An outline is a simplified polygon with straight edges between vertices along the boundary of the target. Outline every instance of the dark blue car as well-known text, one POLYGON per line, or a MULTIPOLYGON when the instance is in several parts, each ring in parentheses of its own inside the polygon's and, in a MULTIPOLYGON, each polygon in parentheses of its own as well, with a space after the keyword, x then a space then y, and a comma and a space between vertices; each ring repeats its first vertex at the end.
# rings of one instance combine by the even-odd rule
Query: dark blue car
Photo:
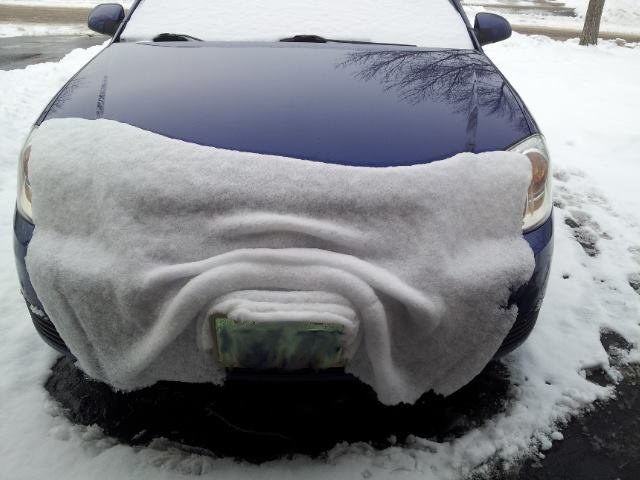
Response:
MULTIPOLYGON (((279 11, 259 13, 226 11, 224 6, 213 14, 195 9, 209 2, 194 2, 195 8, 164 0, 137 0, 127 14, 119 4, 104 4, 93 9, 88 22, 93 30, 113 37, 111 43, 64 86, 39 117, 34 128, 53 118, 111 119, 174 139, 225 149, 314 160, 348 166, 388 167, 431 163, 464 152, 515 151, 528 155, 532 165, 532 179, 521 232, 535 254, 535 269, 528 283, 511 295, 510 303, 518 306, 518 319, 495 356, 501 356, 521 345, 534 327, 545 291, 553 249, 549 158, 543 137, 521 98, 482 50, 483 45, 507 39, 512 32, 506 20, 493 14, 479 13, 472 28, 458 0, 422 1, 426 17, 394 12, 377 12, 371 19, 362 14, 359 23, 342 11, 338 22, 321 29, 313 23, 322 13, 310 2, 279 11), (396 20, 406 22, 406 28, 397 28, 396 20)), ((36 329, 47 343, 62 353, 71 354, 57 332, 30 281, 24 262, 34 230, 28 169, 29 143, 22 152, 20 187, 14 223, 14 247, 21 288, 36 329)))

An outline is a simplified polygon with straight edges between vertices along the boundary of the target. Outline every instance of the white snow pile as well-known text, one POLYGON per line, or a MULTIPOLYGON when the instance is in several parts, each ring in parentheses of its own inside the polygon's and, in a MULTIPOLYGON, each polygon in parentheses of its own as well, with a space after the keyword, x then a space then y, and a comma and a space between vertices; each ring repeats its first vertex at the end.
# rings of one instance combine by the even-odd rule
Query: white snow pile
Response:
POLYGON ((0 23, 0 37, 36 36, 53 35, 83 35, 91 32, 86 26, 80 24, 58 25, 38 23, 22 23, 18 24, 12 23, 0 23))
MULTIPOLYGON (((210 318, 211 307, 226 295, 247 290, 317 292, 310 298, 289 300, 300 307, 292 321, 303 321, 327 293, 343 296, 358 318, 335 317, 335 307, 320 317, 329 324, 347 324, 352 334, 343 339, 344 350, 355 352, 346 369, 374 388, 383 404, 413 403, 429 389, 447 395, 467 384, 490 361, 515 321, 518 307, 505 308, 511 293, 527 282, 533 271, 533 252, 521 235, 522 211, 531 177, 531 164, 525 155, 507 152, 459 155, 433 164, 383 168, 353 167, 205 147, 173 139, 110 120, 56 119, 43 123, 33 136, 29 166, 36 230, 26 259, 30 278, 47 312, 87 374, 123 390, 132 390, 164 380, 224 383, 224 367, 218 363, 210 318), (477 203, 493 207, 477 211, 477 203)), ((239 310, 250 311, 251 298, 245 298, 239 310)), ((284 307, 269 302, 276 317, 284 307)), ((237 319, 245 322, 257 318, 255 313, 237 319)))
POLYGON ((132 16, 122 36, 122 40, 131 41, 150 40, 160 33, 173 33, 186 34, 205 40, 245 41, 262 40, 274 41, 296 35, 316 35, 333 39, 409 44, 427 47, 458 48, 472 48, 471 42, 466 32, 466 27, 459 15, 448 0, 406 0, 399 2, 392 0, 317 0, 300 9, 297 0, 271 0, 267 9, 261 0, 244 0, 240 3, 223 0, 183 0, 177 9, 174 0, 143 0, 132 16))
MULTIPOLYGON (((17 5, 40 6, 69 7, 80 8, 85 7, 89 8, 105 2, 98 0, 0 0, 0 4, 5 5, 17 5)), ((127 8, 131 6, 134 0, 119 0, 112 3, 118 3, 127 8)))
MULTIPOLYGON (((596 399, 614 396, 615 388, 595 385, 585 378, 586 367, 600 366, 616 377, 598 337, 602 328, 613 329, 635 345, 628 359, 640 360, 640 296, 628 283, 640 273, 640 198, 637 194, 637 180, 640 176, 640 131, 635 127, 640 106, 636 79, 640 77, 640 50, 604 42, 593 48, 580 48, 575 41, 563 43, 515 35, 511 40, 488 48, 488 52, 527 101, 546 135, 555 164, 556 224, 556 250, 548 292, 538 324, 528 342, 505 360, 513 383, 506 409, 476 429, 445 443, 422 438, 381 451, 364 444, 338 445, 323 459, 298 458, 271 462, 258 467, 223 459, 213 459, 157 443, 147 448, 123 446, 103 436, 97 428, 72 426, 53 405, 41 385, 55 356, 35 334, 18 291, 11 249, 11 217, 7 214, 0 218, 0 256, 5 266, 0 273, 0 452, 0 477, 13 479, 54 478, 76 479, 138 478, 161 479, 189 478, 189 472, 216 479, 329 478, 387 478, 395 474, 417 479, 454 479, 476 471, 485 471, 496 462, 513 462, 520 456, 544 450, 563 437, 557 432, 571 416, 590 406, 596 399), (589 257, 575 237, 593 240, 598 253, 589 257), (579 226, 572 228, 564 222, 570 217, 579 226)), ((15 169, 20 145, 37 114, 64 81, 97 51, 75 51, 60 62, 0 73, 0 198, 5 212, 10 212, 15 202, 15 169)))
MULTIPOLYGON (((636 31, 640 31, 640 3, 636 0, 606 0, 603 12, 601 27, 610 28, 613 26, 620 26, 626 29, 632 29, 636 31)), ((562 0, 567 6, 575 8, 579 18, 584 19, 589 2, 588 0, 562 0)))

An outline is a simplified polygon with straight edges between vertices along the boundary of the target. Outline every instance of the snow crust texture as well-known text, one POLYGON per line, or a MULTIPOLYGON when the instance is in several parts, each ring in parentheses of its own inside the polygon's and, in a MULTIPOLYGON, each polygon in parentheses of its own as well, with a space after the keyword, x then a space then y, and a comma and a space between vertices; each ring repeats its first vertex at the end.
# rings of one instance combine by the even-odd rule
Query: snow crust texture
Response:
MULTIPOLYGON (((636 31, 640 30, 640 9, 637 0, 607 0, 604 6, 601 26, 605 28, 612 26, 619 26, 625 28, 632 29, 636 31)), ((589 2, 585 0, 564 0, 567 6, 574 7, 580 19, 584 18, 586 14, 589 2)))
MULTIPOLYGON (((205 147, 178 141, 110 120, 55 119, 44 123, 33 138, 30 166, 36 232, 28 250, 27 267, 43 306, 87 374, 127 391, 165 380, 223 383, 224 373, 213 352, 209 318, 210 306, 229 293, 251 290, 323 292, 344 296, 356 314, 361 336, 347 335, 345 347, 355 353, 347 369, 374 388, 383 404, 412 403, 429 389, 449 395, 472 379, 490 360, 514 322, 518 308, 507 306, 509 295, 531 277, 534 255, 521 234, 522 208, 530 180, 530 163, 524 155, 509 153, 464 154, 432 164, 380 169, 343 166, 205 147)), ((308 319, 309 308, 300 313, 300 320, 308 319)), ((330 311, 323 318, 331 324, 330 311)))
POLYGON ((472 44, 461 17, 448 0, 405 0, 401 2, 390 0, 317 0, 306 4, 304 9, 299 8, 299 3, 294 0, 277 0, 268 2, 268 8, 262 0, 243 0, 239 2, 231 2, 224 0, 182 0, 179 7, 171 0, 143 0, 132 16, 122 36, 127 41, 151 40, 161 32, 187 34, 204 40, 239 41, 273 41, 303 34, 308 35, 312 34, 334 39, 410 44, 425 47, 454 48, 472 48, 472 44))

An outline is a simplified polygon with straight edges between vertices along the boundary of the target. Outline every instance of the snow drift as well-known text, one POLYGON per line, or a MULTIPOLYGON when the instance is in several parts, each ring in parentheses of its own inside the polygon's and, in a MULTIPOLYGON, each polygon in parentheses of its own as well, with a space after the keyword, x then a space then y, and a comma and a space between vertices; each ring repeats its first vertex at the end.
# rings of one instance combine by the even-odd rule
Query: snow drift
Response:
POLYGON ((110 120, 55 119, 44 122, 34 137, 29 167, 36 229, 27 257, 28 272, 49 316, 87 374, 126 391, 164 380, 223 383, 225 374, 215 354, 208 316, 212 308, 232 316, 234 311, 253 311, 249 318, 267 321, 287 309, 288 299, 273 301, 273 291, 296 292, 293 309, 322 322, 341 322, 347 326, 344 342, 353 355, 346 369, 374 388, 383 403, 413 402, 429 389, 448 395, 470 381, 488 363, 514 322, 518 309, 508 305, 509 294, 529 279, 534 267, 533 254, 521 233, 523 207, 531 173, 527 157, 512 153, 463 154, 433 164, 386 168, 351 167, 205 147, 168 138, 110 120), (255 290, 269 292, 265 319, 256 313, 256 299, 241 293, 255 290), (316 303, 330 304, 326 311, 304 307, 316 303))

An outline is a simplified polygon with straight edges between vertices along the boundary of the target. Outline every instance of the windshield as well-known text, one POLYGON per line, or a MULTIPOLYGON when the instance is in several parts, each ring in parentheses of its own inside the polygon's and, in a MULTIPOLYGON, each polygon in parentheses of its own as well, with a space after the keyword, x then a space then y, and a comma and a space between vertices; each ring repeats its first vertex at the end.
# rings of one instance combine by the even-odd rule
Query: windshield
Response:
POLYGON ((449 0, 317 0, 305 2, 298 0, 170 0, 142 0, 129 21, 121 37, 121 41, 149 41, 164 33, 186 35, 206 41, 277 41, 299 35, 314 35, 328 39, 414 45, 422 47, 468 49, 473 47, 463 19, 449 0))

